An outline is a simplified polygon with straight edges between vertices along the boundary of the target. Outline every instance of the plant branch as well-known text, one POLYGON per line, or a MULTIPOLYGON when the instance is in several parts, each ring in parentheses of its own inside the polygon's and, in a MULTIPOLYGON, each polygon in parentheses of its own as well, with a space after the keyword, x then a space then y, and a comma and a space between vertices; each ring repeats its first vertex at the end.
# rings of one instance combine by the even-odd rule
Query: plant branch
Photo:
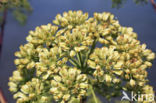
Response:
POLYGON ((5 98, 1 89, 0 90, 0 103, 7 103, 6 99, 5 98))
POLYGON ((7 17, 7 8, 5 8, 5 10, 3 12, 2 22, 0 26, 1 30, 0 35, 0 56, 1 54, 2 46, 4 33, 5 26, 7 17))
POLYGON ((69 61, 71 64, 79 68, 80 68, 80 66, 75 59, 70 58, 69 61))
POLYGON ((80 66, 81 68, 82 66, 80 57, 79 52, 76 54, 78 62, 80 66))
POLYGON ((77 55, 78 60, 81 67, 82 69, 83 67, 83 61, 81 56, 81 52, 78 52, 77 55))
POLYGON ((89 57, 93 52, 95 48, 96 44, 96 39, 95 39, 92 46, 91 47, 90 51, 89 51, 87 56, 84 62, 84 69, 85 67, 87 72, 87 61, 89 58, 89 57))
POLYGON ((152 4, 152 5, 156 11, 156 2, 155 4, 154 0, 150 0, 152 4))

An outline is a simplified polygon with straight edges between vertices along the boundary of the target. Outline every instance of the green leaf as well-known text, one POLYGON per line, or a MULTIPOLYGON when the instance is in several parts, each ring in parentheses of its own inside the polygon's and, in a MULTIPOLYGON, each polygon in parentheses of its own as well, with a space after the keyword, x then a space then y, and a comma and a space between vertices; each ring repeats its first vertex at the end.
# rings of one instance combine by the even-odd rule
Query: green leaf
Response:
POLYGON ((20 24, 24 25, 27 19, 27 16, 19 10, 15 10, 13 13, 13 14, 15 18, 20 24))
POLYGON ((27 0, 23 0, 23 4, 22 2, 24 8, 29 12, 33 11, 32 10, 32 9, 29 2, 27 0))

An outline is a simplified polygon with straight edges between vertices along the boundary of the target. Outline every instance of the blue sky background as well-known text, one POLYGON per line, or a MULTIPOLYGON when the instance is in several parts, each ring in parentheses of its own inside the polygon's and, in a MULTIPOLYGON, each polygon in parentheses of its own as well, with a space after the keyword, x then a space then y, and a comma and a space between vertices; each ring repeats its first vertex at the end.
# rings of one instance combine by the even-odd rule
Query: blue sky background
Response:
MULTIPOLYGON (((0 60, 0 86, 3 90, 6 97, 8 101, 8 103, 15 103, 15 102, 12 97, 12 95, 8 90, 8 84, 7 86, 9 76, 11 76, 13 72, 16 68, 13 61, 14 61, 15 57, 14 58, 14 53, 16 50, 17 52, 20 45, 26 43, 25 39, 28 34, 29 30, 34 30, 36 26, 39 26, 43 24, 51 23, 52 21, 55 17, 57 13, 63 13, 64 11, 73 10, 81 10, 85 12, 89 12, 90 16, 92 16, 94 12, 104 12, 104 11, 113 13, 119 21, 122 26, 129 26, 134 28, 134 31, 138 33, 138 37, 141 41, 142 43, 146 43, 148 47, 149 48, 156 52, 156 12, 153 8, 151 4, 149 2, 148 4, 143 6, 137 5, 132 2, 132 0, 128 0, 122 8, 118 9, 112 9, 110 0, 31 0, 31 4, 33 8, 33 12, 28 18, 28 20, 25 26, 22 26, 17 23, 14 19, 11 14, 8 15, 3 44, 2 52, 2 56, 0 60)), ((150 83, 155 89, 156 91, 156 61, 154 61, 153 66, 153 67, 148 70, 149 72, 149 77, 150 83)))

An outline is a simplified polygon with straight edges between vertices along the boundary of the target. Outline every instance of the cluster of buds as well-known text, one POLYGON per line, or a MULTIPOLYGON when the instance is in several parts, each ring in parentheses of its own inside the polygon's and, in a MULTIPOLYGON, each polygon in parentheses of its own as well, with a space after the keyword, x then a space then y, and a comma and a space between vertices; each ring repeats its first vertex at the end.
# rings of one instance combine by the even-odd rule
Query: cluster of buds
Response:
POLYGON ((39 52, 39 62, 36 62, 35 69, 36 67, 36 76, 40 77, 44 80, 51 78, 53 75, 54 74, 58 73, 59 70, 58 67, 65 65, 68 59, 68 58, 65 57, 60 60, 58 58, 62 57, 64 55, 61 55, 61 50, 57 47, 53 47, 55 48, 52 48, 49 50, 45 48, 40 50, 42 51, 39 52))
POLYGON ((24 80, 24 78, 18 70, 16 70, 13 72, 13 76, 8 79, 10 80, 8 84, 10 88, 9 89, 11 92, 16 93, 18 90, 20 86, 21 82, 25 81, 24 80))
POLYGON ((37 101, 43 101, 43 103, 51 103, 51 98, 60 103, 72 103, 73 98, 77 100, 81 100, 89 95, 89 91, 91 86, 101 94, 110 99, 113 96, 118 96, 121 90, 128 90, 139 91, 147 93, 149 88, 150 92, 154 91, 151 86, 148 86, 147 71, 146 69, 152 67, 152 61, 155 57, 155 53, 150 50, 146 48, 146 44, 141 44, 139 40, 137 40, 137 35, 132 28, 128 27, 124 27, 120 26, 118 20, 114 19, 114 15, 106 12, 102 13, 95 13, 94 17, 88 18, 88 13, 84 13, 81 11, 70 11, 64 13, 62 17, 60 14, 57 15, 55 20, 53 21, 55 25, 50 24, 41 26, 36 28, 35 31, 31 31, 27 38, 28 43, 23 46, 20 46, 20 50, 14 54, 18 57, 15 61, 17 68, 10 80, 9 84, 11 92, 16 93, 14 97, 16 98, 18 103, 24 103, 28 101, 35 103, 37 101))
POLYGON ((57 14, 57 15, 54 21, 53 22, 53 23, 62 27, 73 26, 81 24, 85 22, 88 17, 88 13, 84 13, 83 15, 83 12, 79 10, 80 11, 76 11, 72 12, 74 11, 64 12, 62 17, 61 14, 57 14))
POLYGON ((79 28, 75 28, 77 29, 73 29, 72 32, 72 34, 69 30, 64 33, 64 35, 59 36, 59 37, 58 41, 56 41, 58 44, 62 49, 62 50, 67 51, 71 50, 73 47, 74 51, 79 52, 83 50, 87 50, 87 44, 89 45, 93 44, 91 43, 93 42, 88 40, 88 36, 87 36, 86 32, 81 31, 79 28))
POLYGON ((18 69, 23 69, 24 68, 31 69, 35 66, 35 62, 37 57, 37 53, 35 48, 33 44, 29 43, 27 45, 26 43, 23 47, 21 44, 20 49, 21 50, 17 52, 16 51, 15 56, 19 58, 17 60, 16 58, 14 62, 18 69))
POLYGON ((51 97, 48 96, 50 95, 46 92, 45 94, 46 87, 45 89, 45 83, 42 81, 36 78, 33 78, 31 81, 27 82, 25 83, 27 84, 22 85, 20 91, 15 94, 14 93, 14 98, 17 99, 17 103, 23 103, 27 102, 36 103, 49 103, 50 100, 51 102, 51 97))
POLYGON ((54 36, 56 32, 58 29, 58 27, 56 26, 50 25, 52 24, 47 24, 49 25, 43 25, 39 27, 36 27, 35 31, 30 31, 29 34, 30 34, 27 38, 27 40, 28 42, 33 44, 34 45, 38 45, 36 46, 40 45, 44 45, 43 44, 47 46, 47 47, 52 46, 53 41, 54 43, 55 37, 54 36))
POLYGON ((62 103, 66 103, 67 101, 71 101, 72 98, 76 98, 80 100, 84 97, 86 96, 88 87, 89 87, 87 77, 87 75, 83 74, 81 74, 81 71, 76 68, 70 68, 66 66, 63 66, 59 71, 59 75, 54 76, 54 80, 51 80, 51 84, 52 88, 50 90, 51 94, 52 94, 54 99, 59 102, 62 103))
POLYGON ((88 63, 88 64, 91 68, 95 69, 94 74, 93 72, 93 76, 97 78, 100 82, 103 82, 105 79, 106 83, 108 82, 111 82, 113 77, 111 76, 109 75, 111 74, 120 75, 124 72, 123 71, 122 67, 124 62, 119 59, 120 57, 119 53, 116 51, 114 51, 115 47, 114 46, 110 46, 110 48, 105 47, 101 48, 96 48, 93 54, 90 55, 90 58, 87 63, 88 63))

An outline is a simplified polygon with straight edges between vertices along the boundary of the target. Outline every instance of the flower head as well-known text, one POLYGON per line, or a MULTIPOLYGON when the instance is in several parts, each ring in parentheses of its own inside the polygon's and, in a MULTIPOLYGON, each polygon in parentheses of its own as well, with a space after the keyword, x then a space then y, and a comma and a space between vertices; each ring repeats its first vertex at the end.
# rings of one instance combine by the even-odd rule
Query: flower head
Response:
POLYGON ((79 101, 84 98, 90 95, 90 89, 89 87, 93 86, 92 91, 94 96, 93 90, 95 90, 106 97, 108 100, 112 97, 119 96, 121 90, 132 90, 137 92, 139 91, 147 93, 153 91, 153 88, 147 84, 148 80, 147 77, 148 73, 146 69, 152 67, 152 61, 155 57, 155 54, 151 50, 146 48, 146 44, 141 44, 137 38, 137 34, 133 30, 131 27, 124 27, 120 25, 118 20, 114 19, 114 15, 110 13, 106 12, 102 13, 95 13, 93 17, 88 18, 88 13, 84 13, 81 11, 70 11, 68 12, 64 12, 63 15, 58 14, 53 22, 55 25, 50 24, 41 26, 30 32, 27 38, 28 43, 20 47, 19 51, 15 53, 16 58, 15 63, 18 69, 13 72, 13 75, 8 84, 10 88, 9 90, 14 93, 14 98, 17 99, 17 103, 23 103, 27 102, 36 103, 52 103, 51 98, 52 99, 59 103, 69 103, 75 100, 79 101))

